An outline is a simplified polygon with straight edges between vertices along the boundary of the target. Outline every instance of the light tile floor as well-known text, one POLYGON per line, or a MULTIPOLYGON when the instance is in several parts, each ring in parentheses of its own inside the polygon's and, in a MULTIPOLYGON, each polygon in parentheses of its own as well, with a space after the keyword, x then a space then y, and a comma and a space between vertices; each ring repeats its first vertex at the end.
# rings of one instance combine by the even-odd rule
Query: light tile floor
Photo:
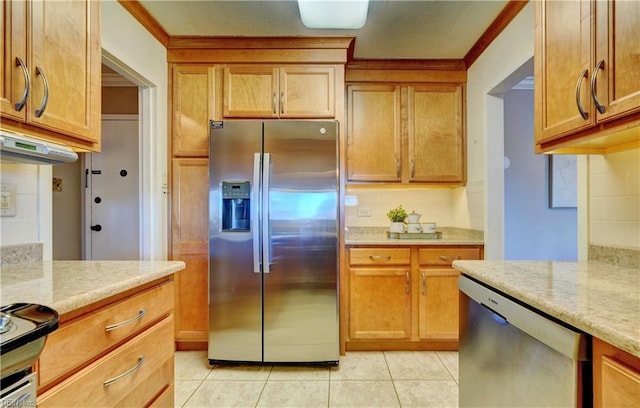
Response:
POLYGON ((458 406, 458 352, 349 352, 341 357, 338 367, 262 366, 209 366, 206 351, 176 351, 175 368, 175 407, 286 407, 305 408, 322 407, 326 408, 349 407, 383 408, 396 407, 432 407, 445 408, 458 406))

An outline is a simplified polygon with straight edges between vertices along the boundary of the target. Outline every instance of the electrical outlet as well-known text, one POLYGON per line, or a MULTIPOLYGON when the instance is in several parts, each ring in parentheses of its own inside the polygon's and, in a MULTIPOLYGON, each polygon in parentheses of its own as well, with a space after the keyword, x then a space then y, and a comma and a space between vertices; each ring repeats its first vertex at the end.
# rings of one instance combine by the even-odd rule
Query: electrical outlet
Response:
POLYGON ((357 216, 360 217, 370 217, 370 209, 368 208, 358 208, 357 211, 357 216))
POLYGON ((0 183, 0 216, 4 217, 7 216, 16 216, 16 185, 12 183, 0 183))

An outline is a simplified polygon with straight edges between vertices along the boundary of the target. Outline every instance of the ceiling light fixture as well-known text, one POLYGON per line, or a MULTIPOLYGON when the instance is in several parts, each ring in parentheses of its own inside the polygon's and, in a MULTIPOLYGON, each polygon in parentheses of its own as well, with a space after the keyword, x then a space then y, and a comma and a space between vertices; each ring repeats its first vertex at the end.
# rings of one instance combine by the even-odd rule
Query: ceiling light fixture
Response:
POLYGON ((367 18, 368 6, 369 0, 298 0, 298 5, 302 22, 307 28, 322 29, 359 29, 365 25, 367 18))

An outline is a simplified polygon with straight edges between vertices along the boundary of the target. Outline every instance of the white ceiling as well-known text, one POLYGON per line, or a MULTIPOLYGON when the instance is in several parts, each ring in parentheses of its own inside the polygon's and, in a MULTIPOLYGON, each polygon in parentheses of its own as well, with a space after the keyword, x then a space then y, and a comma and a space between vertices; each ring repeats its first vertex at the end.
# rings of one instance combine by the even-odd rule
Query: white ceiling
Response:
POLYGON ((213 0, 139 0, 140 4, 151 14, 170 36, 356 36, 354 57, 361 59, 462 59, 473 45, 505 6, 509 0, 371 0, 366 26, 357 30, 328 30, 308 29, 301 23, 296 0, 233 1, 213 0))

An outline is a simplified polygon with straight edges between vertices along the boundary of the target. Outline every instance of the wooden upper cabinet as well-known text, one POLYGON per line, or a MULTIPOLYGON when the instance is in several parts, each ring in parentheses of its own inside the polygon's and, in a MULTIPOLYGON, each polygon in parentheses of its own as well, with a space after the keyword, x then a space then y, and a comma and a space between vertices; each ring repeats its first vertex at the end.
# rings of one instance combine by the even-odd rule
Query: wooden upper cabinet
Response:
POLYGON ((347 181, 452 184, 464 184, 466 176, 466 156, 463 103, 464 105, 463 84, 428 84, 405 86, 393 84, 348 85, 347 98, 348 143, 347 148, 347 181))
POLYGON ((280 101, 280 118, 333 118, 335 114, 335 71, 334 67, 304 66, 288 66, 279 68, 280 101))
POLYGON ((278 117, 278 81, 277 68, 267 66, 254 65, 250 66, 232 66, 224 68, 224 92, 223 117, 259 117, 273 118, 278 117))
POLYGON ((396 182, 401 180, 401 122, 400 87, 392 85, 353 85, 348 87, 347 96, 347 119, 348 123, 347 142, 347 179, 351 181, 377 181, 396 182))
POLYGON ((535 1, 536 20, 534 72, 535 80, 535 129, 536 151, 560 153, 605 153, 609 151, 640 146, 640 41, 640 24, 640 2, 634 1, 599 0, 583 0, 579 1, 535 1))
POLYGON ((3 128, 34 134, 55 142, 62 141, 77 147, 97 151, 100 145, 100 69, 101 65, 100 42, 100 3, 93 1, 53 2, 41 1, 5 1, 2 6, 3 10, 2 22, 8 34, 3 40, 3 57, 2 116, 17 122, 3 124, 3 128), (28 93, 24 107, 16 106, 28 88, 28 93))
POLYGON ((224 67, 223 82, 223 117, 228 118, 331 118, 335 116, 335 68, 331 66, 284 66, 280 67, 267 65, 239 65, 224 67))
POLYGON ((428 182, 463 183, 466 175, 466 150, 464 145, 463 110, 463 87, 459 84, 451 85, 432 85, 412 86, 408 87, 408 150, 409 182, 428 182))
POLYGON ((640 1, 608 1, 598 0, 596 4, 596 66, 602 65, 596 77, 596 97, 604 108, 604 112, 597 112, 598 120, 608 120, 623 116, 630 112, 640 111, 640 1))
POLYGON ((172 155, 176 157, 190 156, 195 157, 208 157, 209 120, 215 118, 214 107, 214 89, 215 69, 207 66, 179 65, 173 67, 172 78, 172 144, 173 148, 172 155))
POLYGON ((26 111, 25 107, 26 101, 25 92, 30 83, 28 79, 28 69, 26 65, 27 58, 26 31, 26 3, 21 1, 15 2, 3 1, 0 7, 0 23, 2 23, 3 42, 0 48, 2 59, 0 66, 0 110, 3 118, 10 118, 22 122, 26 121, 26 111))
POLYGON ((537 41, 536 56, 534 60, 535 70, 535 98, 542 103, 536 103, 536 109, 540 111, 536 121, 536 141, 542 141, 556 138, 567 133, 591 127, 595 123, 594 110, 590 98, 590 77, 592 66, 591 51, 593 42, 590 17, 591 13, 591 1, 545 1, 535 2, 540 14, 537 41), (583 110, 584 116, 580 115, 583 110))

